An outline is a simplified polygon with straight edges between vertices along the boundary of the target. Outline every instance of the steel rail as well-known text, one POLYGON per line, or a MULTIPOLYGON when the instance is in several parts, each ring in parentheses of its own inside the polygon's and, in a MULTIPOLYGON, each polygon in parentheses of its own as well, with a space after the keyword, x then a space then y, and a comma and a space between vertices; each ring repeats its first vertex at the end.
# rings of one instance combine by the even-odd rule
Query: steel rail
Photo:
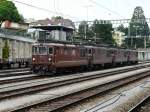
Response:
POLYGON ((104 84, 89 88, 75 92, 68 94, 62 95, 64 96, 59 96, 58 98, 50 99, 46 99, 42 101, 33 103, 32 104, 28 104, 28 105, 17 108, 11 111, 14 112, 22 112, 27 111, 31 109, 33 111, 31 112, 35 112, 39 110, 39 109, 43 111, 41 112, 48 112, 55 111, 61 109, 65 107, 67 107, 67 106, 80 101, 87 98, 94 96, 103 92, 105 92, 109 90, 113 89, 119 86, 121 86, 128 83, 139 79, 150 75, 150 71, 146 71, 146 72, 141 73, 143 74, 135 73, 134 75, 127 77, 116 80, 109 82, 108 82, 104 84))
POLYGON ((12 72, 23 71, 30 70, 30 68, 20 68, 14 69, 15 68, 11 69, 7 69, 3 70, 4 69, 0 70, 0 73, 7 73, 12 72))
POLYGON ((79 82, 89 80, 103 77, 107 76, 114 75, 127 72, 139 69, 141 67, 134 67, 136 68, 131 68, 120 70, 120 68, 117 72, 117 70, 105 72, 92 74, 95 72, 90 72, 90 74, 89 75, 85 75, 85 76, 81 74, 69 76, 65 77, 67 78, 65 79, 61 77, 57 77, 52 79, 51 78, 45 79, 38 81, 33 81, 25 83, 20 84, 20 83, 17 85, 9 84, 11 85, 4 87, 6 86, 2 87, 0 85, 0 100, 5 98, 17 96, 22 94, 22 95, 24 94, 36 92, 50 88, 52 88, 56 87, 70 84, 79 82), (54 80, 55 79, 57 80, 54 80))
MULTIPOLYGON (((27 76, 23 77, 21 76, 25 75, 28 75, 32 72, 30 71, 25 71, 29 69, 28 68, 24 68, 26 69, 15 69, 15 71, 13 70, 7 70, 6 73, 0 73, 0 84, 11 83, 16 82, 25 81, 29 79, 30 81, 30 77, 27 76), (14 73, 9 73, 12 72, 14 73), (20 74, 19 72, 20 70, 20 74), (20 75, 20 79, 19 77, 20 75)), ((136 67, 131 66, 127 66, 126 70, 128 67, 131 68, 135 69, 139 67, 140 68, 144 67, 145 66, 150 66, 150 65, 146 64, 142 64, 144 63, 134 66, 136 67)), ((35 75, 35 79, 40 79, 40 77, 42 78, 45 77, 50 77, 48 76, 39 76, 40 75, 34 74, 38 76, 37 77, 35 75)), ((56 77, 60 77, 65 75, 63 73, 63 75, 61 74, 57 75, 56 73, 56 77)), ((34 80, 32 76, 32 73, 31 75, 31 79, 33 79, 34 80)), ((71 74, 66 74, 66 75, 70 75, 71 77, 71 74)), ((83 73, 87 72, 85 71, 86 72, 81 72, 83 73)), ((0 72, 2 72, 1 70, 0 72)), ((53 75, 52 77, 54 77, 53 75)))
MULTIPOLYGON (((23 75, 25 74, 20 74, 20 76, 16 75, 18 76, 6 77, 4 77, 0 78, 0 84, 11 83, 23 81, 30 80, 34 79, 32 80, 43 78, 50 78, 47 76, 40 76, 36 74, 27 74, 23 75)), ((130 70, 134 70, 138 69, 143 68, 142 64, 141 66, 133 67, 132 69, 132 66, 129 70, 128 68, 129 72, 130 70)), ((66 74, 69 75, 70 75, 71 78, 71 74, 66 74)), ((58 76, 56 77, 60 77, 62 76, 58 76)), ((124 71, 126 69, 125 67, 124 71)), ((150 66, 149 64, 148 66, 150 66)), ((14 74, 13 72, 12 74, 14 74)))
POLYGON ((35 74, 28 74, 22 75, 21 73, 21 76, 8 77, 0 78, 0 85, 8 84, 11 83, 11 84, 17 82, 26 81, 29 80, 27 81, 31 80, 34 80, 42 78, 40 77, 35 74))
MULTIPOLYGON (((23 81, 30 80, 30 77, 26 76, 30 74, 27 74, 32 72, 30 71, 25 71, 29 69, 27 68, 25 69, 16 69, 15 71, 13 70, 7 70, 6 73, 0 73, 0 84, 10 83, 23 81), (14 73, 9 73, 9 72, 13 72, 14 73), (20 74, 19 72, 20 70, 20 74)), ((132 67, 131 68, 135 69, 139 68, 139 69, 145 66, 150 66, 150 65, 140 64, 141 65, 137 65, 134 67, 131 66, 132 67)), ((40 79, 40 77, 42 78, 45 77, 50 77, 48 76, 38 76, 40 75, 35 74, 35 79, 40 79)), ((56 73, 56 77, 60 77, 65 75, 63 73, 63 75, 61 74, 57 75, 56 73)), ((33 74, 31 74, 31 81, 33 79, 34 80, 33 74)), ((66 75, 70 75, 71 77, 71 74, 66 74, 66 75)), ((127 67, 131 67, 129 66, 127 66, 127 67)), ((53 75, 52 77, 54 77, 53 75)))

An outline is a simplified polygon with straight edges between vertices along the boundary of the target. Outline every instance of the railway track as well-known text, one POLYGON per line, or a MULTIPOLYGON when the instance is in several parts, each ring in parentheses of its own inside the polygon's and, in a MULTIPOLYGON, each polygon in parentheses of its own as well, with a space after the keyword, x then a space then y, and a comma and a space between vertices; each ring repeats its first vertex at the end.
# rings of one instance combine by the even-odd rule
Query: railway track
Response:
POLYGON ((123 85, 140 78, 144 76, 138 76, 136 79, 135 76, 132 77, 129 77, 125 78, 115 81, 114 81, 100 85, 90 88, 82 90, 78 92, 73 93, 75 92, 62 96, 57 97, 59 98, 50 99, 46 101, 41 102, 37 104, 34 104, 34 106, 29 106, 22 109, 20 109, 16 111, 13 112, 23 112, 21 111, 25 112, 27 111, 36 112, 40 110, 43 112, 52 112, 50 111, 60 112, 63 108, 68 106, 74 103, 76 103, 84 99, 84 100, 90 97, 94 97, 92 96, 99 94, 103 92, 105 92, 119 86, 123 85))
MULTIPOLYGON (((41 79, 39 78, 43 79, 47 79, 45 78, 49 79, 49 76, 39 76, 36 74, 31 74, 31 71, 29 71, 29 68, 24 69, 10 70, 5 71, 7 72, 5 73, 0 73, 0 78, 1 76, 0 80, 0 84, 10 83, 24 81, 28 80, 32 80, 41 79), (10 73, 11 72, 13 73, 10 73)), ((119 72, 117 71, 120 70, 120 73, 126 72, 127 71, 139 69, 144 67, 147 66, 147 67, 150 66, 150 64, 138 64, 140 65, 130 66, 118 68, 116 70, 116 68, 108 70, 101 70, 103 71, 99 74, 105 73, 104 72, 108 73, 106 71, 110 72, 113 71, 113 72, 115 71, 119 72)), ((75 75, 76 76, 82 75, 82 73, 80 74, 75 74, 71 75, 67 74, 68 75, 71 77, 75 75)), ((57 80, 60 76, 56 74, 55 78, 56 76, 57 80)), ((63 74, 62 76, 64 76, 63 74)))
MULTIPOLYGON (((31 99, 26 97, 26 95, 32 97, 32 98, 40 95, 40 96, 44 97, 42 99, 36 98, 39 100, 34 102, 32 101, 28 104, 25 100, 24 102, 25 104, 17 106, 16 104, 15 106, 8 108, 1 108, 1 111, 7 110, 8 111, 23 111, 30 110, 31 107, 35 109, 35 111, 37 111, 36 109, 37 107, 41 109, 42 107, 43 111, 53 111, 73 103, 89 97, 105 91, 110 89, 121 85, 145 76, 149 75, 149 70, 148 68, 144 68, 140 70, 136 70, 136 74, 133 71, 127 72, 130 71, 126 69, 127 74, 122 72, 126 71, 119 68, 116 70, 117 69, 111 70, 97 71, 98 72, 83 73, 77 76, 75 76, 75 75, 71 77, 67 76, 63 76, 63 79, 55 77, 55 81, 51 77, 51 80, 44 80, 44 84, 42 81, 29 83, 25 86, 25 84, 21 85, 10 86, 6 85, 0 88, 0 92, 1 96, 0 105, 5 106, 3 105, 9 102, 7 102, 10 96, 12 100, 8 103, 12 102, 13 103, 17 100, 25 99, 27 98, 28 100, 31 99), (82 85, 87 86, 84 84, 79 84, 84 82, 88 83, 93 81, 97 83, 92 86, 91 85, 83 89, 79 90, 73 91, 68 91, 67 93, 63 93, 60 95, 58 95, 59 91, 56 90, 61 90, 64 88, 68 88, 68 86, 72 86, 73 88, 77 83, 79 87, 80 86, 82 85), (50 94, 46 94, 46 93, 41 94, 39 93, 44 92, 48 90, 48 89, 53 90, 55 91, 50 94), (119 77, 119 78, 112 80, 110 80, 112 76, 112 78, 119 77), (98 79, 102 81, 102 82, 99 81, 97 82, 98 79), (102 79, 106 80, 104 83, 102 79), (71 99, 73 100, 66 100, 68 99, 72 98, 71 99), (122 73, 122 75, 120 77, 120 73, 122 73), (129 74, 131 75, 129 77, 128 73, 129 74), (65 80, 64 78, 65 77, 67 78, 65 80), (55 92, 57 91, 57 95, 55 92), (138 76, 134 76, 137 75, 138 73, 138 76), (139 74, 143 73, 142 74, 142 75, 139 74), (49 96, 48 97, 48 98, 45 97, 49 96), (20 99, 15 99, 18 98, 20 99), (59 103, 60 105, 57 104, 59 103)), ((131 70, 130 66, 128 69, 130 68, 131 70)))
POLYGON ((29 68, 26 68, 22 69, 16 69, 2 70, 0 72, 0 78, 5 77, 9 77, 22 75, 26 75, 31 73, 30 69, 29 68))
MULTIPOLYGON (((38 77, 38 76, 34 74, 32 75, 27 76, 29 77, 20 76, 17 79, 13 77, 13 78, 9 79, 11 78, 5 79, 1 79, 1 82, 4 82, 2 86, 0 86, 0 99, 7 98, 5 97, 10 97, 26 93, 35 92, 42 90, 44 90, 48 88, 51 88, 56 87, 73 83, 81 82, 82 81, 94 79, 99 78, 106 76, 113 75, 130 71, 135 70, 142 68, 144 67, 142 66, 137 65, 136 67, 132 66, 119 68, 112 69, 100 71, 89 72, 85 73, 69 75, 70 76, 56 77, 52 78, 46 77, 38 77), (4 84, 5 82, 9 84, 4 84), (22 81, 24 82, 19 82, 22 81), (10 84, 8 83, 11 82, 10 84), (25 78, 22 78, 23 77, 25 78), (12 83, 13 82, 15 83, 12 83)), ((146 64, 146 66, 149 66, 149 64, 146 64)))
POLYGON ((1 70, 0 77, 0 84, 2 85, 8 83, 12 83, 22 81, 28 80, 32 80, 32 79, 37 77, 37 75, 33 74, 30 73, 32 72, 27 69, 18 69, 20 70, 16 69, 18 70, 7 70, 6 72, 2 72, 1 70))
POLYGON ((23 68, 25 69, 21 68, 23 69, 13 69, 1 70, 0 73, 0 85, 11 83, 23 81, 35 79, 36 79, 40 78, 35 74, 32 74, 32 73, 29 68, 23 68))
POLYGON ((5 77, 0 78, 0 84, 2 85, 10 83, 8 84, 12 83, 10 84, 17 82, 25 81, 30 80, 40 79, 42 77, 40 77, 35 74, 24 74, 26 75, 19 74, 19 76, 5 77))
POLYGON ((0 73, 8 73, 12 72, 23 71, 31 69, 29 68, 21 68, 17 69, 8 69, 2 70, 4 69, 0 70, 0 73))

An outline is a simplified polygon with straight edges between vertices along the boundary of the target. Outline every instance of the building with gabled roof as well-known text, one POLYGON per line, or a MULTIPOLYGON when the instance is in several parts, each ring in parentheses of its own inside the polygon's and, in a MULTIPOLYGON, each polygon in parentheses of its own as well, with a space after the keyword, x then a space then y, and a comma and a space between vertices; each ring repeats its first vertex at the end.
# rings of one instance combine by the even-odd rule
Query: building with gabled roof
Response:
POLYGON ((41 37, 46 39, 47 37, 47 40, 52 39, 52 40, 65 41, 72 40, 72 36, 74 29, 75 31, 75 26, 73 22, 71 20, 67 19, 57 19, 55 18, 49 19, 48 18, 44 20, 38 20, 34 22, 30 23, 30 28, 33 29, 33 34, 32 32, 33 37, 35 37, 38 41, 39 37, 40 39, 41 37))
POLYGON ((58 25, 67 27, 75 29, 75 25, 74 24, 71 20, 67 19, 48 19, 48 18, 44 20, 38 20, 34 22, 32 22, 31 21, 30 26, 49 26, 58 25))

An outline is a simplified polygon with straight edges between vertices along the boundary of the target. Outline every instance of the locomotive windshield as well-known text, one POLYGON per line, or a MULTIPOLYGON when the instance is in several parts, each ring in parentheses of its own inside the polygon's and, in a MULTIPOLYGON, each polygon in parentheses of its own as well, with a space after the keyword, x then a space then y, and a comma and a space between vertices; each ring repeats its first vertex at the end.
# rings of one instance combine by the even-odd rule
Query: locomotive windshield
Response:
POLYGON ((52 47, 40 46, 33 46, 32 49, 32 53, 35 54, 53 54, 53 48, 52 47))
POLYGON ((39 54, 47 54, 47 50, 46 47, 41 47, 43 46, 39 47, 39 54))
POLYGON ((49 52, 48 50, 49 54, 53 54, 53 48, 51 47, 49 47, 49 52))
POLYGON ((36 46, 32 47, 32 52, 33 54, 37 54, 38 52, 38 47, 34 47, 36 46))

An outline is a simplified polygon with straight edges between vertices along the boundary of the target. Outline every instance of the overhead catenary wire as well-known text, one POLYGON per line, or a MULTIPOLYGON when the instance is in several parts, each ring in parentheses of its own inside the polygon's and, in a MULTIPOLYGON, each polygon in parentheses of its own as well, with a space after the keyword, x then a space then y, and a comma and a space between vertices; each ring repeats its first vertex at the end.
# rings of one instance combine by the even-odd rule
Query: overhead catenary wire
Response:
POLYGON ((24 5, 34 8, 38 9, 39 10, 40 10, 54 14, 59 15, 65 16, 73 19, 80 20, 80 19, 67 14, 61 13, 63 12, 54 11, 40 7, 26 3, 20 1, 14 0, 9 0, 23 5, 24 5))
POLYGON ((58 13, 56 7, 56 2, 57 1, 53 0, 54 11, 56 12, 56 17, 58 13))
POLYGON ((61 12, 59 9, 59 1, 57 0, 53 0, 54 2, 54 8, 55 12, 61 12))
POLYGON ((117 12, 112 10, 113 9, 110 9, 99 3, 93 0, 89 0, 89 1, 98 6, 107 10, 112 13, 114 13, 114 14, 123 18, 125 18, 117 12))

